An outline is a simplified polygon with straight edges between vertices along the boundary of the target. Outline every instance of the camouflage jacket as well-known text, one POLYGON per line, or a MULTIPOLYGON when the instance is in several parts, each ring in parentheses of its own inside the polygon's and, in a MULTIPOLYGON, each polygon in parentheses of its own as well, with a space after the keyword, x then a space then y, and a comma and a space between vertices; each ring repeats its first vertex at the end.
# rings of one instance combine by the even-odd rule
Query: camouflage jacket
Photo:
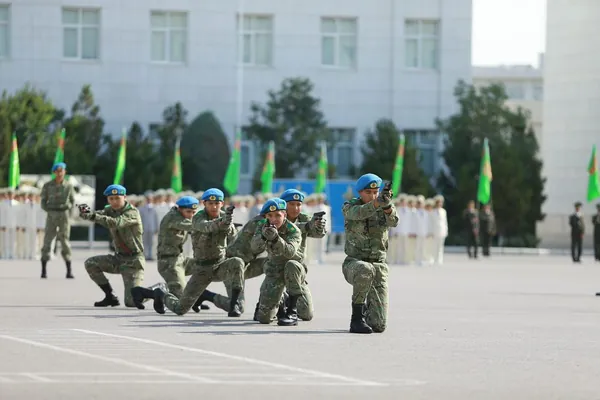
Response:
POLYGON ((308 237, 313 238, 320 239, 324 237, 326 232, 324 229, 322 230, 317 229, 311 222, 312 217, 304 213, 300 213, 296 219, 297 220, 293 222, 298 228, 301 231, 302 239, 300 247, 294 259, 302 263, 303 263, 306 258, 306 241, 308 237))
POLYGON ((258 224, 262 221, 264 221, 264 217, 259 215, 249 220, 238 233, 234 241, 229 244, 227 248, 227 257, 238 257, 243 259, 246 264, 257 257, 261 252, 256 253, 252 250, 251 243, 258 224))
POLYGON ((125 206, 121 209, 115 210, 108 205, 102 210, 87 214, 82 214, 83 218, 92 220, 110 230, 117 254, 127 256, 143 256, 144 247, 142 238, 143 232, 143 228, 139 211, 137 208, 126 202, 125 206))
POLYGON ((221 211, 219 218, 210 219, 205 210, 201 210, 194 215, 193 222, 192 243, 193 245, 194 257, 197 261, 210 263, 225 258, 226 248, 227 244, 235 239, 237 231, 233 223, 226 225, 221 224, 222 219, 225 215, 225 211, 221 211))
POLYGON ((72 209, 75 202, 73 186, 65 180, 59 184, 55 180, 51 180, 43 185, 41 196, 41 207, 44 211, 49 212, 55 211, 62 212, 68 211, 72 209))
POLYGON ((382 208, 376 208, 372 202, 364 204, 358 197, 344 203, 342 210, 345 221, 345 253, 350 257, 365 261, 376 262, 385 262, 388 245, 388 232, 389 228, 397 226, 399 219, 395 208, 392 204, 392 211, 387 215, 382 208))
POLYGON ((283 265, 290 260, 298 260, 302 257, 299 253, 302 243, 302 234, 299 228, 292 222, 285 220, 282 226, 278 229, 279 237, 275 242, 267 242, 262 234, 262 230, 268 220, 264 219, 258 223, 253 237, 251 243, 252 251, 259 254, 264 251, 267 251, 269 262, 274 265, 283 265))
POLYGON ((176 207, 172 207, 169 211, 163 218, 160 223, 158 238, 157 255, 159 258, 166 257, 175 257, 183 252, 183 246, 188 234, 187 232, 191 232, 193 228, 193 223, 192 219, 187 219, 183 217, 176 207))

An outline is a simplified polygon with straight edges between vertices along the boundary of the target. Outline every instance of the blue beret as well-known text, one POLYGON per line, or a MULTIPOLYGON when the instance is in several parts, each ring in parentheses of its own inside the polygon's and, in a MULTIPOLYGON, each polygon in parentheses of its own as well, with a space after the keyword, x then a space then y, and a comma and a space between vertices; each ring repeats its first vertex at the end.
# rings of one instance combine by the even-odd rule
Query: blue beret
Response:
POLYGON ((66 170, 66 164, 63 162, 58 162, 60 163, 55 163, 52 167, 51 172, 55 172, 56 170, 60 168, 66 170))
POLYGON ((190 196, 184 196, 182 197, 176 201, 176 205, 180 208, 191 209, 197 209, 199 205, 199 201, 197 198, 190 196))
POLYGON ((295 189, 288 189, 281 194, 280 198, 285 201, 287 202, 292 201, 296 201, 303 202, 305 197, 305 195, 301 192, 295 189))
POLYGON ((204 192, 201 199, 204 201, 223 201, 224 199, 224 193, 220 190, 215 188, 211 188, 204 192))
POLYGON ((272 198, 265 202, 260 212, 261 215, 265 215, 269 212, 277 211, 286 210, 287 205, 286 201, 280 198, 272 198))
POLYGON ((124 186, 120 185, 112 184, 114 185, 109 185, 104 192, 104 196, 112 196, 117 195, 122 196, 126 195, 126 189, 124 186))
POLYGON ((382 183, 382 179, 378 176, 374 174, 369 173, 362 176, 358 179, 356 183, 355 188, 357 192, 366 189, 372 189, 379 188, 382 183))

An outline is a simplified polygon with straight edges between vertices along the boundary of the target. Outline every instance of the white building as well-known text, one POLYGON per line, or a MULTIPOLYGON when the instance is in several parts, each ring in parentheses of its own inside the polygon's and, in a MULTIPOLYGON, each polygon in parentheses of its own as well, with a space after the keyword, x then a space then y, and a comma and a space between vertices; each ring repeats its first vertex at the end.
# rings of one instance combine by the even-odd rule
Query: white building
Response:
MULTIPOLYGON (((83 84, 91 84, 109 131, 116 133, 136 120, 146 126, 159 122, 164 108, 180 100, 193 117, 204 110, 213 110, 232 139, 237 124, 247 121, 251 101, 265 101, 267 89, 278 89, 282 79, 304 75, 312 80, 330 126, 340 129, 340 142, 329 157, 341 175, 349 175, 352 166, 360 163, 361 136, 380 118, 391 118, 414 138, 422 150, 422 164, 429 173, 438 168, 441 140, 435 129, 434 118, 448 116, 457 110, 452 91, 459 78, 471 82, 471 0, 442 1, 438 0, 307 0, 301 3, 290 0, 245 0, 243 24, 239 18, 238 1, 214 0, 172 0, 168 2, 153 0, 0 0, 0 88, 15 91, 28 81, 45 90, 58 106, 69 110, 83 84), (237 101, 238 86, 243 88, 241 116, 238 120, 237 101), (242 80, 238 79, 238 55, 244 66, 242 80)), ((243 174, 250 178, 255 163, 252 145, 244 143, 243 174)))
POLYGON ((569 241, 568 215, 573 212, 573 202, 583 201, 588 238, 583 241, 587 246, 591 245, 591 216, 595 211, 595 204, 598 200, 588 204, 586 200, 588 176, 587 170, 593 144, 600 145, 600 36, 596 34, 600 20, 600 0, 580 0, 576 2, 565 0, 551 0, 547 6, 547 37, 544 73, 544 111, 543 115, 544 137, 542 152, 544 164, 544 174, 547 178, 546 191, 548 198, 543 208, 547 218, 540 225, 538 231, 543 240, 542 245, 566 245, 569 241))
POLYGON ((531 114, 531 123, 539 143, 542 145, 543 137, 542 127, 543 93, 543 55, 539 55, 539 67, 528 65, 477 66, 473 67, 473 84, 477 87, 484 87, 493 84, 504 84, 508 97, 507 106, 514 110, 519 107, 528 110, 531 114))

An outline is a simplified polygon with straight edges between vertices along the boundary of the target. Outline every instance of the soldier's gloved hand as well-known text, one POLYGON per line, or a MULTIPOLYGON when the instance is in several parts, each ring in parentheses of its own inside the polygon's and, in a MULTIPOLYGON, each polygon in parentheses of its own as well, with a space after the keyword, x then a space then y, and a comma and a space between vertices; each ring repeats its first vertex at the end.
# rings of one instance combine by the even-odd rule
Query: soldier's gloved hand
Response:
POLYGON ((228 213, 226 213, 221 219, 223 225, 229 225, 232 223, 233 219, 233 215, 228 213))
POLYGON ((319 231, 323 231, 325 228, 326 224, 326 220, 323 218, 322 218, 314 221, 314 225, 317 230, 319 231))
POLYGON ((265 225, 262 230, 262 236, 268 241, 274 241, 279 237, 278 232, 276 228, 271 226, 265 225))
POLYGON ((377 199, 378 204, 384 209, 389 209, 391 206, 391 199, 390 192, 381 192, 381 193, 377 199))

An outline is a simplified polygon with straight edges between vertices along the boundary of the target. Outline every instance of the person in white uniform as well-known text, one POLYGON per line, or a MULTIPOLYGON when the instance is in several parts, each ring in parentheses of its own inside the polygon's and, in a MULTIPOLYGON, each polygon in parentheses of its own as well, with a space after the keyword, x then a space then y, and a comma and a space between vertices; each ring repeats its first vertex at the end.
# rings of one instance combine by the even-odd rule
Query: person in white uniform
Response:
POLYGON ((148 191, 144 193, 145 201, 143 205, 139 209, 143 227, 143 242, 145 257, 148 260, 152 260, 154 256, 153 249, 154 251, 154 237, 157 233, 159 224, 157 213, 154 205, 152 201, 152 191, 148 191))
POLYGON ((420 266, 424 265, 425 261, 425 241, 427 234, 427 228, 428 224, 427 217, 427 213, 424 208, 425 202, 424 196, 418 195, 416 201, 416 208, 414 222, 415 220, 415 225, 414 230, 416 235, 415 246, 415 263, 420 266))
POLYGON ((446 211, 443 207, 444 203, 444 198, 441 194, 434 197, 435 205, 432 214, 433 224, 432 222, 433 230, 433 240, 432 251, 434 264, 439 265, 443 265, 444 251, 444 244, 448 234, 448 224, 446 211))
POLYGON ((406 218, 406 230, 407 238, 405 244, 405 261, 407 265, 412 264, 415 260, 415 254, 417 235, 417 220, 415 204, 417 199, 415 195, 411 195, 407 197, 406 218))
POLYGON ((17 223, 16 219, 17 203, 14 199, 14 189, 8 189, 6 198, 2 203, 2 228, 4 228, 3 254, 5 259, 14 259, 15 255, 16 233, 17 223))

